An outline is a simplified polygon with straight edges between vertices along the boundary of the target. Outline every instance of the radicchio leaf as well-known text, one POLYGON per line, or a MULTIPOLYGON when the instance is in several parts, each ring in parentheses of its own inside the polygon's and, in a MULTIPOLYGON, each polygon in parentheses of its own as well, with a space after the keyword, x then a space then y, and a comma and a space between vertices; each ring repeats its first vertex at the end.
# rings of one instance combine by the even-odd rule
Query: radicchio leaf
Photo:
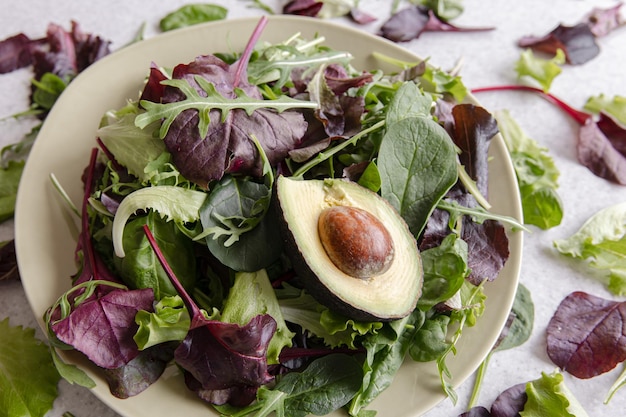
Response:
POLYGON ((594 34, 589 26, 583 22, 573 26, 560 25, 548 34, 540 37, 532 36, 526 36, 521 38, 518 42, 518 46, 523 47, 528 47, 534 50, 552 55, 555 55, 557 50, 561 49, 565 54, 568 64, 577 65, 583 64, 596 57, 599 53, 600 49, 596 42, 594 34))
POLYGON ((579 378, 586 379, 591 378, 609 371, 622 362, 626 360, 626 302, 619 302, 605 299, 582 292, 573 292, 562 301, 550 321, 547 328, 547 353, 551 360, 563 370, 579 378))
POLYGON ((493 28, 483 27, 472 28, 455 26, 439 18, 432 10, 418 6, 414 6, 402 10, 394 14, 385 22, 381 28, 381 35, 390 40, 397 42, 404 42, 416 39, 423 33, 428 31, 457 32, 472 32, 493 30, 493 28))
POLYGON ((179 282, 157 245, 149 229, 144 227, 148 239, 160 262, 188 308, 191 318, 190 331, 175 352, 175 360, 186 372, 186 381, 189 388, 197 392, 200 397, 214 404, 246 405, 254 399, 256 391, 260 386, 271 382, 273 376, 269 375, 266 355, 269 344, 277 328, 277 322, 269 315, 260 315, 253 318, 244 326, 207 319, 203 313, 179 282))

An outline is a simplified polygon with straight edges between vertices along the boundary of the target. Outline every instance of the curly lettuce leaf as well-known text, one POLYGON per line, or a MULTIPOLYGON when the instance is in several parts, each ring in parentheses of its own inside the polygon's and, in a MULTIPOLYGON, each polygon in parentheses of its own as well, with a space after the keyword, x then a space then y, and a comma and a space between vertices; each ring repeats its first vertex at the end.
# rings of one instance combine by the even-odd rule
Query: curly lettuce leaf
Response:
POLYGON ((601 93, 601 95, 589 97, 583 108, 596 114, 603 112, 609 114, 622 124, 626 126, 626 97, 624 96, 617 95, 610 98, 601 93))
POLYGON ((587 261, 591 267, 608 273, 608 289, 616 295, 626 295, 626 203, 620 203, 606 208, 598 212, 587 220, 576 233, 568 238, 553 241, 554 246, 560 253, 580 260, 587 261))
POLYGON ((190 317, 179 295, 164 297, 154 305, 154 311, 141 310, 136 313, 135 322, 139 327, 136 333, 133 337, 139 349, 143 350, 156 345, 171 341, 182 341, 185 337, 189 329, 190 323, 190 317))
POLYGON ((572 417, 587 417, 588 415, 573 394, 565 384, 563 375, 556 371, 550 374, 542 373, 541 378, 527 383, 526 388, 527 399, 523 410, 519 414, 523 417, 543 417, 549 415, 553 416, 572 417))
POLYGON ((562 49, 557 49, 555 56, 550 59, 545 59, 535 56, 532 49, 526 49, 521 55, 516 64, 515 69, 519 77, 529 77, 537 81, 545 92, 549 90, 554 80, 562 71, 561 67, 565 62, 565 55, 562 49))

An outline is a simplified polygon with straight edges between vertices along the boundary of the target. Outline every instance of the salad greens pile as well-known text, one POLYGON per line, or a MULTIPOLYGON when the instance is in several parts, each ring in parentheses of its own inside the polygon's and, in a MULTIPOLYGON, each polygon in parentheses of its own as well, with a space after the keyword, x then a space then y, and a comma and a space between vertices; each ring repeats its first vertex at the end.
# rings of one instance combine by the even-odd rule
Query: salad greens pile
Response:
MULTIPOLYGON (((151 67, 140 97, 106 113, 97 132, 97 145, 83 176, 85 191, 81 209, 82 230, 75 250, 80 270, 72 277, 73 285, 45 314, 52 346, 80 351, 103 371, 113 394, 121 398, 137 395, 157 380, 172 362, 179 366, 187 387, 226 416, 326 414, 343 407, 352 417, 376 414, 366 408, 390 384, 405 358, 437 364, 443 390, 455 400, 446 361, 466 326, 473 326, 484 310, 484 285, 497 278, 509 255, 506 224, 522 228, 514 219, 488 213, 487 154, 491 139, 499 132, 494 117, 481 107, 464 101, 467 91, 459 79, 421 61, 410 63, 377 56, 399 67, 394 74, 354 69, 349 53, 325 47, 323 36, 305 40, 298 33, 278 44, 257 42, 268 20, 262 18, 243 53, 214 53, 171 68, 151 67), (308 294, 284 253, 272 196, 275 178, 281 174, 298 179, 343 178, 378 192, 398 210, 419 242, 424 270, 423 292, 415 311, 396 321, 364 322, 340 315, 308 294)), ((76 382, 86 377, 57 358, 61 375, 76 382)))

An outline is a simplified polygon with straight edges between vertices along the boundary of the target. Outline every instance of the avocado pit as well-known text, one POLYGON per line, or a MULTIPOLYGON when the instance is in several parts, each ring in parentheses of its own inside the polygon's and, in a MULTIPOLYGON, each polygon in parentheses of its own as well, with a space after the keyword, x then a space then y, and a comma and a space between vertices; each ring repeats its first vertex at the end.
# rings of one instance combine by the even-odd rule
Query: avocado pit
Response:
POLYGON ((318 233, 323 246, 328 256, 336 267, 346 274, 355 278, 366 279, 385 272, 389 269, 394 257, 394 247, 392 238, 386 227, 373 215, 367 211, 356 207, 344 206, 331 206, 321 212, 318 221, 318 233))

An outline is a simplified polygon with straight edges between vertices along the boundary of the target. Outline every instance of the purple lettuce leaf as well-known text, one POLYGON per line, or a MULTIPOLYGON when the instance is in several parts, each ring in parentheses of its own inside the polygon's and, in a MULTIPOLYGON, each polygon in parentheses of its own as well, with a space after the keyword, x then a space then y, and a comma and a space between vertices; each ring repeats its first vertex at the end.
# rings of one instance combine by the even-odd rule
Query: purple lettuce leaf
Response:
POLYGON ((323 1, 309 0, 291 0, 283 7, 282 14, 288 14, 297 15, 311 17, 316 17, 321 9, 323 5, 323 1))
POLYGON ((112 369, 125 365, 138 355, 139 351, 133 337, 138 327, 135 322, 135 315, 140 310, 152 311, 154 297, 152 289, 130 290, 111 289, 107 292, 103 291, 97 296, 79 305, 65 318, 52 324, 51 328, 58 339, 86 355, 93 363, 102 368, 112 369))
POLYGON ((626 360, 626 301, 619 302, 605 299, 582 292, 573 292, 563 299, 547 326, 547 353, 554 364, 577 378, 588 379, 612 370, 620 363, 626 360))
POLYGON ((472 32, 494 30, 490 27, 460 27, 452 24, 441 19, 430 9, 418 6, 415 6, 406 8, 395 13, 381 26, 381 35, 386 38, 395 42, 406 42, 420 37, 423 32, 472 32))
POLYGON ((17 280, 20 278, 17 263, 15 248, 15 244, 14 240, 10 240, 0 245, 0 281, 7 280, 17 280))
POLYGON ((525 382, 520 384, 517 384, 500 393, 491 406, 491 413, 492 417, 520 417, 520 413, 523 409, 527 400, 526 387, 525 382))
POLYGON ((566 62, 572 65, 580 65, 585 63, 596 57, 600 52, 600 48, 596 42, 596 38, 590 27, 585 23, 580 23, 574 26, 559 25, 547 35, 538 37, 536 36, 526 36, 521 38, 518 42, 518 46, 525 48, 530 48, 538 52, 542 52, 554 56, 559 48, 565 53, 566 58, 566 62))
POLYGON ((350 18, 355 22, 362 25, 368 24, 373 22, 377 20, 376 17, 368 13, 357 7, 350 9, 350 18))
POLYGON ((607 9, 595 8, 584 17, 583 22, 589 26, 593 34, 597 37, 602 37, 626 24, 626 21, 619 12, 623 4, 624 3, 619 2, 614 6, 607 9))
POLYGON ((259 315, 251 319, 249 323, 243 326, 208 319, 182 286, 165 259, 149 229, 144 225, 145 233, 158 259, 185 303, 191 317, 190 331, 175 351, 175 361, 185 370, 188 387, 204 399, 215 404, 246 405, 253 400, 259 387, 272 381, 273 377, 269 374, 266 355, 269 344, 277 328, 277 322, 269 315, 259 315))
POLYGON ((174 350, 177 345, 176 343, 166 343, 157 345, 145 350, 141 351, 136 357, 126 364, 118 368, 112 369, 104 369, 103 372, 109 386, 111 394, 118 398, 125 399, 136 395, 142 392, 157 380, 162 375, 168 364, 174 358, 174 350))
POLYGON ((31 44, 31 41, 25 34, 21 33, 1 41, 0 42, 0 74, 8 73, 32 64, 32 56, 30 48, 31 44))
POLYGON ((473 407, 469 410, 459 415, 459 417, 490 417, 493 415, 484 407, 480 406, 476 406, 474 407, 473 407))
POLYGON ((599 119, 595 121, 590 117, 586 123, 581 126, 579 133, 579 138, 577 146, 577 155, 579 162, 585 166, 596 175, 609 181, 626 186, 626 128, 622 126, 610 116, 604 113, 600 113, 599 119))

